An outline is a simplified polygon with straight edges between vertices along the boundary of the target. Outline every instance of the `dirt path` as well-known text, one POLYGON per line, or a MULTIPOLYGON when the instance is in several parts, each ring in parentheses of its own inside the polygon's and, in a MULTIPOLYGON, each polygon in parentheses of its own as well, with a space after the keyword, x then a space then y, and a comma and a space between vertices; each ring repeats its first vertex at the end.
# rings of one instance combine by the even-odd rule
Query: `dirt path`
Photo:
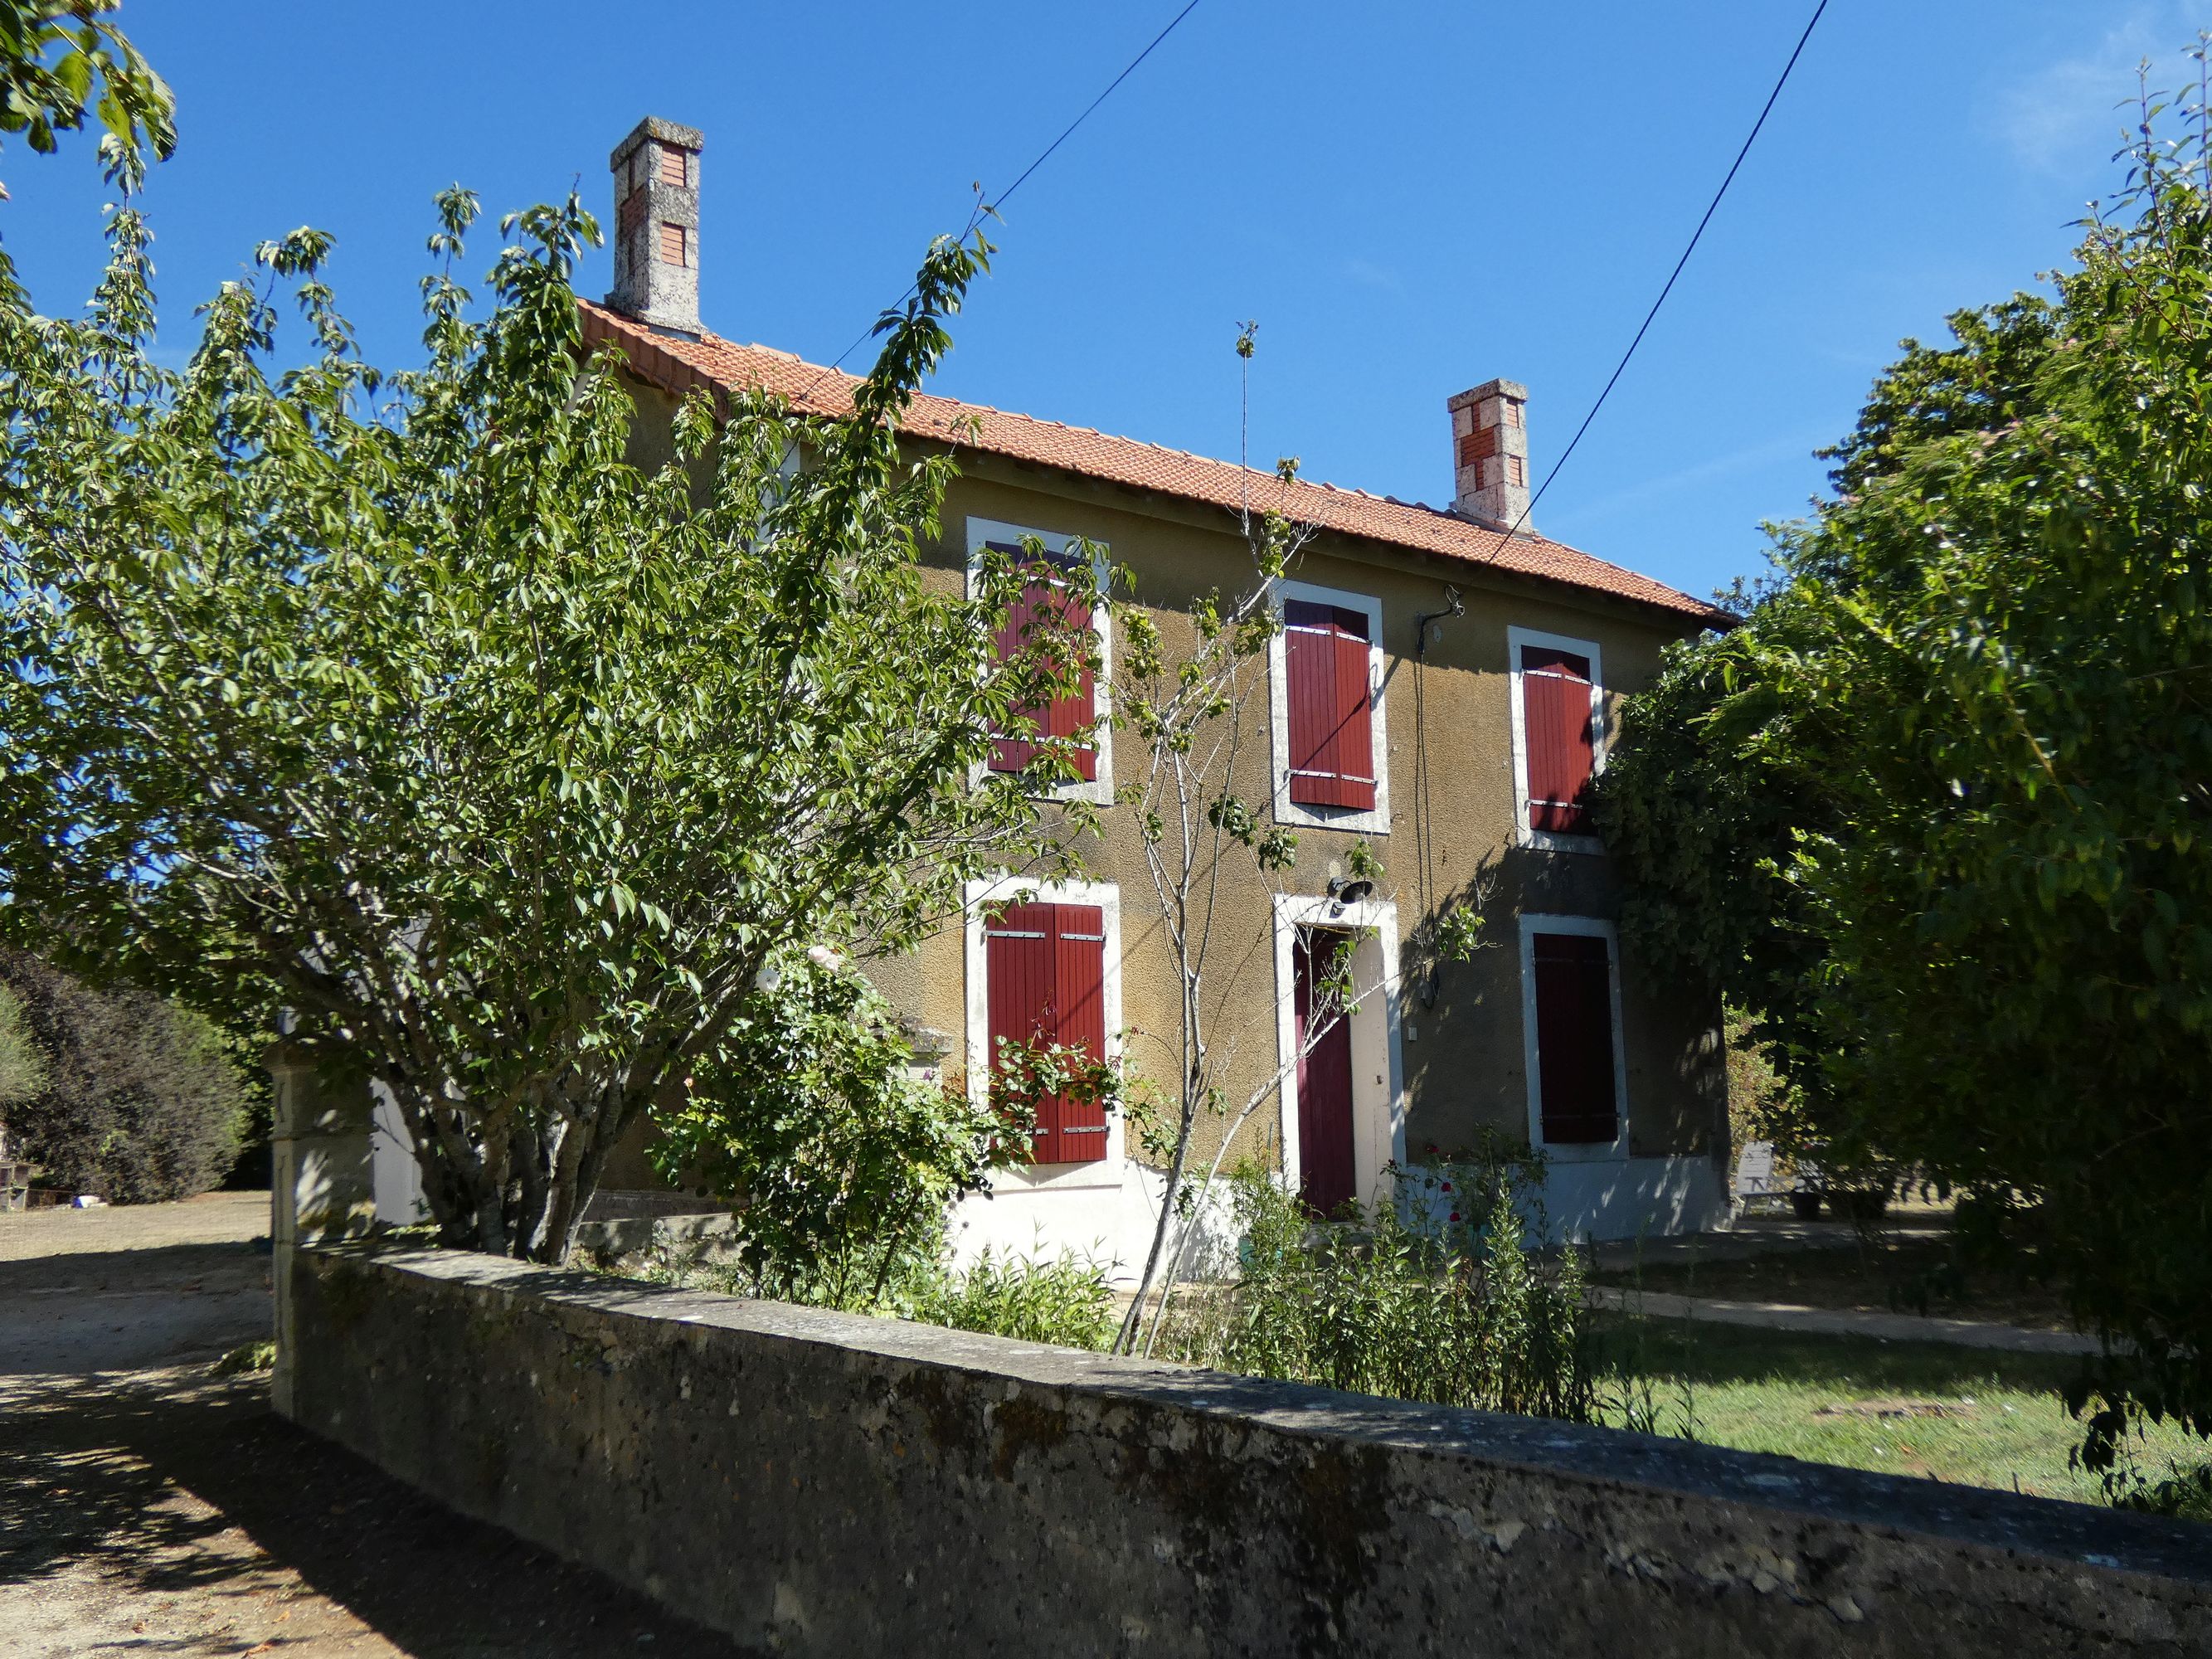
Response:
POLYGON ((183 1206, 0 1216, 0 1656, 18 1659, 91 1656, 287 1656, 289 1659, 600 1659, 610 1654, 652 1654, 659 1659, 729 1659, 741 1650, 592 1574, 452 1512, 270 1413, 264 1376, 214 1379, 211 1360, 270 1328, 265 1198, 228 1194, 183 1206))

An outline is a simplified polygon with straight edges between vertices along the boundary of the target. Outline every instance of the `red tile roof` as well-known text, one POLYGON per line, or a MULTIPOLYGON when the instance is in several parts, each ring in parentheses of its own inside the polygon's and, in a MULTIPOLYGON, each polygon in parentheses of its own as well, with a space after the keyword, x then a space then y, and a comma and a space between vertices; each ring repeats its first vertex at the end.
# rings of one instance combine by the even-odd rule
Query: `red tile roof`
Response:
MULTIPOLYGON (((1143 442, 924 392, 915 396, 901 428, 915 435, 1236 511, 1244 501, 1333 532, 1624 599, 1704 623, 1725 620, 1713 606, 1640 574, 1559 543, 1526 532, 1510 538, 1443 509, 1301 479, 1285 485, 1275 475, 1143 442)), ((758 388, 786 395, 803 411, 832 416, 848 413, 859 377, 809 364, 795 356, 705 334, 696 340, 662 334, 592 302, 581 301, 586 345, 618 343, 641 378, 679 394, 692 388, 758 388)))

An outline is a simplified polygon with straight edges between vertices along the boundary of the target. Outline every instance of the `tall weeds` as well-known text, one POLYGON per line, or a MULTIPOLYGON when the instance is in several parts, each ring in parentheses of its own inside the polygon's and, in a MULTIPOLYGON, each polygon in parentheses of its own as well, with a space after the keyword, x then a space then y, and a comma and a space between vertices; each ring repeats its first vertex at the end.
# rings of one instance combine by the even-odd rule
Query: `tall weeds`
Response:
POLYGON ((1583 1329, 1583 1267, 1571 1250, 1550 1261, 1526 1251, 1510 1176, 1493 1172, 1485 1190, 1445 1223, 1413 1200, 1380 1205, 1354 1223, 1315 1226, 1299 1200, 1262 1172, 1246 1170, 1231 1178, 1231 1200, 1242 1234, 1237 1282, 1194 1287, 1180 1297, 1165 1321, 1160 1350, 1164 1356, 1237 1371, 1417 1401, 1588 1421, 1595 1414, 1592 1357, 1583 1329))

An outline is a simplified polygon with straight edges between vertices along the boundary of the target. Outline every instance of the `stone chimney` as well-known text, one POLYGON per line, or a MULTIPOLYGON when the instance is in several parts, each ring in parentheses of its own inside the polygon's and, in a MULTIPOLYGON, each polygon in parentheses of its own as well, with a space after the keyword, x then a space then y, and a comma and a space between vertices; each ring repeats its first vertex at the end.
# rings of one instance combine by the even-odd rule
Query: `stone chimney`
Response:
POLYGON ((606 301, 608 306, 659 330, 696 337, 701 331, 698 300, 699 169, 704 136, 696 130, 648 116, 613 150, 610 162, 614 187, 614 286, 606 301))
POLYGON ((1500 378, 1449 398, 1455 453, 1454 511, 1502 532, 1521 523, 1530 505, 1530 483, 1525 414, 1528 388, 1517 383, 1500 378))

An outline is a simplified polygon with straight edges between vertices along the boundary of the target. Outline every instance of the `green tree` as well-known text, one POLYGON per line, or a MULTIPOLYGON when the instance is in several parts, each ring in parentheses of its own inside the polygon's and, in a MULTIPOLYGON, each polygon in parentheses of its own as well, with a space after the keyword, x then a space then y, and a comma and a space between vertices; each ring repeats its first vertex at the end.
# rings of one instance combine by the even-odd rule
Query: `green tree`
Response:
MULTIPOLYGON (((0 133, 21 134, 34 154, 57 151, 61 133, 80 129, 90 112, 104 129, 100 151, 112 176, 134 184, 140 175, 147 150, 165 160, 175 147, 172 94, 166 83, 105 15, 117 10, 120 0, 0 0, 0 133)), ((0 299, 19 304, 22 297, 7 254, 0 251, 0 299)))
MULTIPOLYGON (((47 1073, 46 1059, 30 1030, 21 999, 4 985, 0 985, 0 1110, 34 1098, 43 1091, 47 1073)), ((0 1117, 0 1128, 5 1128, 5 1117, 0 1117)))
POLYGON ((2200 1110, 2212 1014, 2212 525, 2204 459, 2212 447, 2212 214, 2201 110, 2181 141, 2166 143, 2148 100, 2125 197, 2095 221, 2050 300, 2027 295, 1954 319, 1951 348, 1914 346, 1879 382, 1855 435, 1836 452, 1838 494, 1778 538, 1778 579, 1737 630, 1676 650, 1655 690, 1632 705, 1624 752, 1604 781, 1602 810, 1632 885, 1626 925, 1656 970, 1700 969, 1754 1012, 1824 1133, 1844 1156, 1900 1156, 1966 1192, 1967 1214, 2031 1231, 2087 1327, 2134 1347, 2106 1361, 2089 1454, 2104 1459, 2127 1411, 2170 1413, 2212 1431, 2212 1152, 2200 1110))
MULTIPOLYGON (((933 539, 950 456, 903 457, 895 421, 949 343, 945 325, 990 252, 981 235, 934 244, 846 419, 805 418, 769 398, 694 396, 676 418, 677 462, 645 472, 626 462, 633 409, 611 352, 586 362, 571 271, 597 228, 574 200, 510 217, 485 316, 451 274, 476 206, 458 187, 443 196, 426 293, 428 364, 388 381, 361 362, 322 274, 329 239, 306 230, 259 250, 265 283, 225 285, 181 374, 154 360, 144 223, 128 206, 114 216, 111 267, 82 321, 0 312, 0 923, 33 945, 185 997, 243 1029, 289 1006, 311 1051, 387 1085, 414 1139, 430 1210, 447 1243, 547 1261, 563 1257, 608 1152, 644 1111, 720 1048, 771 961, 817 939, 863 953, 904 949, 957 909, 963 879, 1011 866, 1058 870, 1079 816, 1046 830, 1030 800, 1041 778, 981 775, 992 740, 1075 678, 1088 646, 1048 629, 1003 664, 992 649, 1019 577, 994 564, 973 599, 924 585, 916 551, 933 539), (272 378, 276 284, 293 283, 318 349, 303 366, 272 378)), ((1067 771, 1069 744, 1044 743, 1033 772, 1067 771)))
MULTIPOLYGON (((244 1080, 227 1054, 222 1034, 203 1017, 135 988, 99 990, 23 952, 0 949, 0 993, 19 1012, 18 1038, 38 1062, 27 1091, 12 1102, 0 1096, 15 1149, 64 1188, 122 1204, 191 1197, 216 1185, 236 1156, 235 1125, 245 1095, 244 1080)), ((4 1027, 0 1025, 0 1054, 8 1046, 4 1027)))

